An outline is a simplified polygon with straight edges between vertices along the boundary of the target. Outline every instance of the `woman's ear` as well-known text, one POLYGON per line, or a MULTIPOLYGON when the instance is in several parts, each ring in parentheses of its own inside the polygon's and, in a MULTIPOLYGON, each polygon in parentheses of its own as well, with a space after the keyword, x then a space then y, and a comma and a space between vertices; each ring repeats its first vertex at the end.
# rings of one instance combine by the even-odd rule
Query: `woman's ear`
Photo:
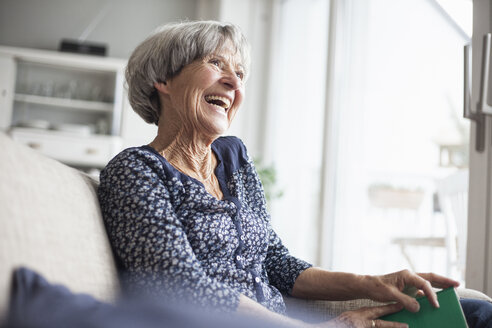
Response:
POLYGON ((169 91, 168 86, 166 82, 154 82, 154 87, 161 93, 165 94, 169 94, 169 91))

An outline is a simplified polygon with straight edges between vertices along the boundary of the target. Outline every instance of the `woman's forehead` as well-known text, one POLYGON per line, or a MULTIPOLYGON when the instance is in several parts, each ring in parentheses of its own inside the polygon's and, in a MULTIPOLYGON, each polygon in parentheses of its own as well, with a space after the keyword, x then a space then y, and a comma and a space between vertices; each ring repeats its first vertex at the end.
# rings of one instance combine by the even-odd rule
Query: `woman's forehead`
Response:
POLYGON ((212 56, 216 56, 231 63, 235 66, 239 66, 244 68, 243 58, 242 57, 241 53, 238 49, 232 42, 231 40, 226 40, 223 44, 216 49, 211 55, 212 56))

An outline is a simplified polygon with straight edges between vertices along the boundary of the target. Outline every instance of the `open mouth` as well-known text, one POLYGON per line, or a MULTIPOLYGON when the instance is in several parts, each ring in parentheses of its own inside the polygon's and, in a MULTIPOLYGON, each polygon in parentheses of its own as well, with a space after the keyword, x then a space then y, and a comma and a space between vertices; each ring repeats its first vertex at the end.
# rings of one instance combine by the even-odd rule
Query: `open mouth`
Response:
POLYGON ((221 108, 225 110, 226 111, 230 108, 231 104, 230 100, 227 98, 215 95, 209 95, 205 96, 205 101, 208 103, 221 108))

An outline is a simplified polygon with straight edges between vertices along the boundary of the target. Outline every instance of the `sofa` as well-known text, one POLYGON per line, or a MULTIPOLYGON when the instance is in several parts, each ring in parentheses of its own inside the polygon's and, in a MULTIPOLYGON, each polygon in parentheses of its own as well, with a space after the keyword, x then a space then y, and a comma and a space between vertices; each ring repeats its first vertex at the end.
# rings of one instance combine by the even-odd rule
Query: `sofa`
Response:
MULTIPOLYGON (((74 293, 87 293, 99 300, 111 303, 117 299, 120 289, 117 268, 105 230, 97 198, 97 180, 79 171, 47 157, 10 139, 7 135, 0 133, 0 148, 2 152, 0 166, 0 321, 7 312, 13 270, 20 266, 28 267, 43 275, 48 281, 66 286, 74 293)), ((358 300, 339 302, 317 301, 304 301, 286 297, 287 308, 293 316, 305 311, 312 311, 317 313, 320 320, 336 315, 344 311, 378 303, 366 300, 358 300)), ((473 290, 459 290, 461 296, 490 300, 486 295, 473 290)))

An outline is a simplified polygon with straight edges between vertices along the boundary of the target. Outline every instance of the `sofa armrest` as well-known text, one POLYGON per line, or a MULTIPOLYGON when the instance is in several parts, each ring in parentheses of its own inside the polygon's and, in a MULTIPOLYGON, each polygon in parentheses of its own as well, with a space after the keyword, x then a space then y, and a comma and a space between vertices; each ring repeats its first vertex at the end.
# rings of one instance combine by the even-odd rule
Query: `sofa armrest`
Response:
MULTIPOLYGON (((360 299, 345 301, 334 301, 312 300, 305 300, 287 296, 283 296, 287 307, 287 313, 290 317, 301 319, 308 322, 317 322, 326 321, 341 314, 342 312, 354 310, 364 307, 376 306, 386 304, 366 299, 360 299)), ((460 298, 468 298, 484 300, 492 303, 492 299, 486 295, 478 291, 464 288, 458 288, 457 292, 460 298)))
POLYGON ((385 303, 381 303, 366 299, 360 299, 345 301, 335 301, 313 300, 307 300, 286 296, 284 298, 287 309, 287 315, 291 317, 303 320, 307 322, 318 322, 327 321, 339 315, 343 312, 354 310, 364 307, 383 305, 385 303))
POLYGON ((462 298, 466 298, 483 300, 492 303, 492 298, 484 294, 483 293, 473 289, 461 288, 457 288, 456 290, 459 297, 462 298))

